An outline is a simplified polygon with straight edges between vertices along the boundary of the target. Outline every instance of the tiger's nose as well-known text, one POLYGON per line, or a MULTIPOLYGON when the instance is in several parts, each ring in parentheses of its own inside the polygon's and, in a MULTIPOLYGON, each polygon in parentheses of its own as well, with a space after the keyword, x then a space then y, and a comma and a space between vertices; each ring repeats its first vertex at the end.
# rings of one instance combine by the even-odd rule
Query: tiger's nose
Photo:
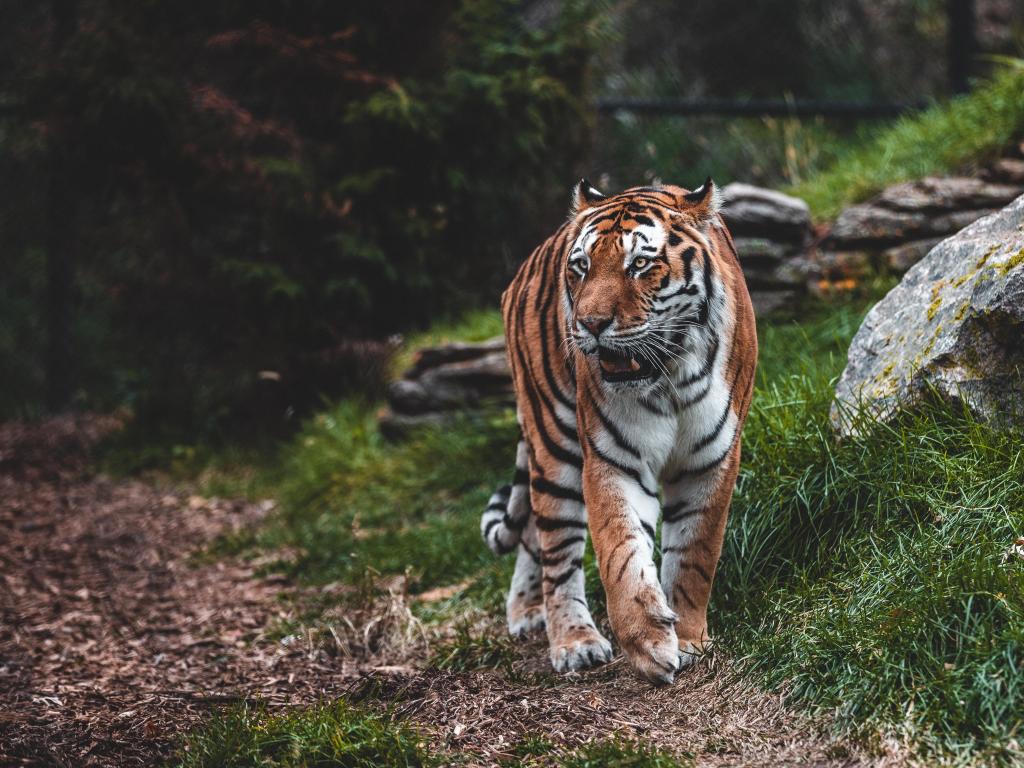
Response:
POLYGON ((599 337, 601 333, 611 325, 614 319, 612 316, 597 316, 592 315, 578 318, 579 323, 585 327, 594 337, 595 339, 599 337))

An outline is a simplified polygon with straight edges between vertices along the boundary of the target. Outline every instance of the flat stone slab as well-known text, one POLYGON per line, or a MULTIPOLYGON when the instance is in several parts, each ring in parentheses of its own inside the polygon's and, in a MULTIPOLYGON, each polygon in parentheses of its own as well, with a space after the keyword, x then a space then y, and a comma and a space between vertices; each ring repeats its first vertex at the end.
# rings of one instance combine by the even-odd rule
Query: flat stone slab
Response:
POLYGON ((928 177, 920 180, 896 185, 885 190, 873 202, 877 205, 895 210, 935 212, 968 209, 992 209, 1005 205, 1024 192, 1019 186, 991 182, 971 177, 928 177))
POLYGON ((805 201, 776 191, 738 182, 723 187, 721 213, 732 234, 738 237, 752 237, 801 244, 809 233, 811 220, 809 208, 805 201))

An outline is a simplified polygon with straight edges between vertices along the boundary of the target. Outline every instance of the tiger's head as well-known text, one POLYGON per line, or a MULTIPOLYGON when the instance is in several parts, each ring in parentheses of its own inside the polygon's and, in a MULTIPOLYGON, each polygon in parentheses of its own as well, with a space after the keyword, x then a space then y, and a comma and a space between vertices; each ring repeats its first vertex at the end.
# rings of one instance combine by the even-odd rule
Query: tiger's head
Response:
POLYGON ((573 342, 606 384, 616 388, 640 388, 651 385, 670 371, 685 352, 685 340, 693 327, 707 324, 714 291, 714 272, 708 228, 718 225, 719 194, 711 178, 692 193, 676 186, 638 187, 610 197, 598 192, 584 178, 574 189, 572 215, 579 230, 568 248, 565 263, 568 329, 573 342))

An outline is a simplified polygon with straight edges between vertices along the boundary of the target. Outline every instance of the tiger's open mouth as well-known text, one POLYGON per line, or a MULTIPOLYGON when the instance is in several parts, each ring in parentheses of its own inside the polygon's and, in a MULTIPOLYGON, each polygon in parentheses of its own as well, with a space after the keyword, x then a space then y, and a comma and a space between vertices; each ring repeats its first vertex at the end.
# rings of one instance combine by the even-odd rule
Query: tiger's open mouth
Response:
POLYGON ((602 378, 606 382, 636 381, 651 378, 657 373, 657 369, 653 366, 651 362, 643 358, 632 357, 625 353, 602 346, 598 350, 598 357, 602 378))

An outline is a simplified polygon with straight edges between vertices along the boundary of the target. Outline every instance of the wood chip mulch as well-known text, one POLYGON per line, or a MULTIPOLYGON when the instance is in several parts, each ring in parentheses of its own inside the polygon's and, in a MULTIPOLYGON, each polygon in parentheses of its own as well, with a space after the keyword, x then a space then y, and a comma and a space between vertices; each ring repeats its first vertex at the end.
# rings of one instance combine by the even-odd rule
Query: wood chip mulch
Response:
POLYGON ((111 418, 55 418, 37 425, 0 424, 0 765, 129 766, 159 764, 175 752, 179 735, 219 705, 254 698, 271 703, 309 702, 337 693, 354 674, 347 664, 309 651, 300 643, 283 644, 263 636, 287 610, 277 598, 282 586, 276 579, 256 578, 252 566, 234 562, 194 564, 194 553, 221 532, 258 523, 268 505, 202 498, 159 489, 137 480, 115 480, 89 474, 88 448, 117 425, 111 418))

